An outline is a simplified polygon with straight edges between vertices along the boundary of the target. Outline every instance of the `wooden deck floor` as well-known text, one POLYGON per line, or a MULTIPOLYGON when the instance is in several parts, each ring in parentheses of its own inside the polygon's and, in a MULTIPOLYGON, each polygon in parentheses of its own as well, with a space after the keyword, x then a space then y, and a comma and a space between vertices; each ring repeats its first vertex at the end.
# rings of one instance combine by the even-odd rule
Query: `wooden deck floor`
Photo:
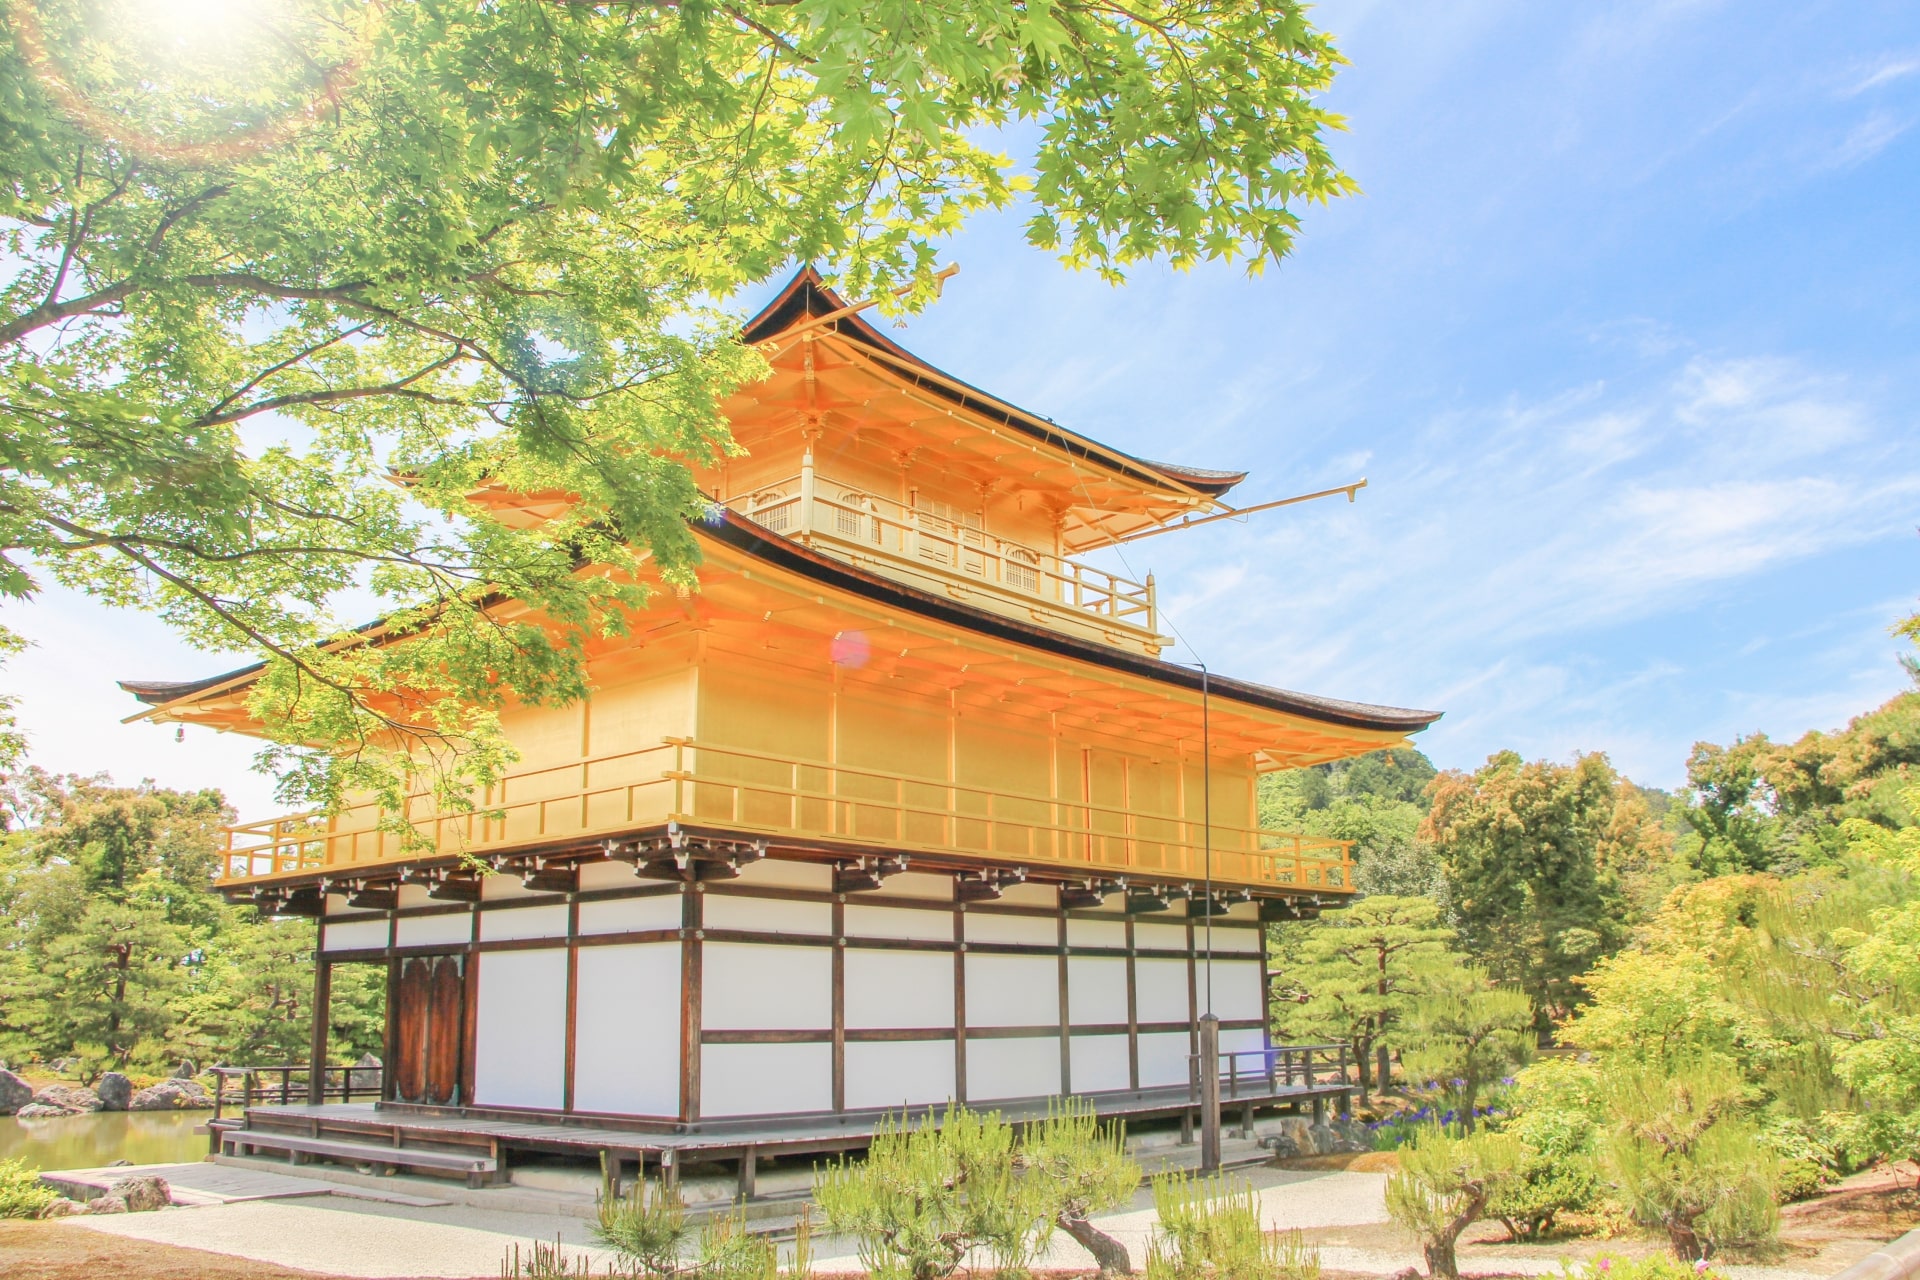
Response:
MULTIPOLYGON (((513 1151, 592 1155, 602 1152, 642 1162, 677 1164, 692 1159, 738 1160, 754 1154, 761 1158, 863 1149, 879 1116, 854 1112, 844 1116, 708 1121, 686 1126, 619 1126, 585 1120, 426 1112, 374 1103, 325 1103, 249 1107, 244 1115, 247 1128, 354 1137, 392 1147, 485 1148, 497 1158, 513 1151)), ((1195 1117, 1198 1110, 1185 1087, 1089 1096, 1101 1114, 1136 1119, 1195 1117)), ((1245 1080, 1231 1097, 1223 1087, 1223 1107, 1230 1119, 1247 1106, 1265 1108, 1340 1099, 1351 1087, 1343 1083, 1274 1086, 1245 1080)), ((1045 1117, 1052 1100, 1034 1099, 995 1105, 993 1109, 1015 1122, 1045 1117)))

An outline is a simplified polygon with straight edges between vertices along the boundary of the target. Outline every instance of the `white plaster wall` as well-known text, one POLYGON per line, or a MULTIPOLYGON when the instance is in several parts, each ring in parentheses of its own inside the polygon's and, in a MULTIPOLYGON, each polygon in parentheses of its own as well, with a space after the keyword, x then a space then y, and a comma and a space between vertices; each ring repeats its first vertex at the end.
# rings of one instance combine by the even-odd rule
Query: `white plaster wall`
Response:
POLYGON ((1004 887, 999 901, 1010 905, 1035 906, 1052 909, 1058 907, 1058 891, 1053 885, 1037 883, 1018 883, 1004 887))
MULTIPOLYGON (((1237 927, 1213 929, 1213 949, 1216 953, 1225 952, 1240 954, 1264 954, 1264 936, 1261 931, 1237 927)), ((1204 936, 1196 931, 1195 950, 1204 950, 1204 936)))
POLYGON ((474 913, 467 911, 462 912, 409 918, 403 917, 396 920, 395 945, 399 947, 437 945, 465 945, 473 939, 474 913))
POLYGON ((845 930, 848 937, 952 941, 954 935, 952 915, 947 911, 923 909, 878 907, 849 903, 845 909, 845 930))
POLYGON ((630 863, 615 860, 579 864, 578 887, 582 892, 598 890, 633 887, 637 882, 630 863))
POLYGON ((1186 951, 1188 946, 1186 925, 1140 920, 1135 922, 1135 947, 1142 950, 1165 950, 1186 951))
POLYGON ((482 909, 479 913, 479 936, 481 941, 497 941, 539 938, 563 938, 567 935, 569 908, 564 902, 541 905, 494 910, 482 909))
POLYGON ((1183 1086, 1189 1084, 1188 1059, 1190 1040, 1186 1032, 1141 1035, 1138 1040, 1140 1083, 1143 1088, 1176 1085, 1183 1086))
POLYGON ((1127 1020, 1127 959, 1120 957, 1090 957, 1070 956, 1068 960, 1069 984, 1069 1020, 1076 1025, 1099 1024, 1125 1024, 1127 1020))
POLYGON ((1126 929, 1123 920, 1094 920, 1069 918, 1066 926, 1069 947, 1097 947, 1120 948, 1126 946, 1126 929))
POLYGON ((1122 1090, 1130 1088, 1129 1051, 1128 1036, 1121 1035, 1073 1035, 1070 1040, 1071 1066, 1071 1090, 1076 1093, 1122 1090))
POLYGON ((910 872, 886 877, 881 892, 894 896, 923 898, 950 902, 954 896, 951 877, 910 872))
POLYGON ((702 1026, 711 1030, 793 1030, 831 1028, 831 952, 828 948, 709 942, 704 944, 702 984, 702 1026))
POLYGON ((676 942, 581 947, 578 954, 574 1105, 578 1110, 637 1115, 672 1116, 678 1113, 679 1089, 681 946, 676 942))
POLYGON ((776 886, 830 892, 832 887, 832 871, 829 866, 768 858, 742 866, 737 882, 742 884, 776 886))
POLYGON ((1059 943, 1057 919, 997 914, 970 910, 963 915, 965 939, 970 942, 992 942, 1055 946, 1059 943))
POLYGON ((1187 1021, 1189 1016, 1188 970, 1186 960, 1142 958, 1136 960, 1136 992, 1137 1014, 1140 1022, 1160 1022, 1187 1021))
POLYGON ((486 874, 481 881, 482 900, 487 901, 534 896, 534 891, 526 889, 517 877, 501 874, 486 874))
MULTIPOLYGON (((1048 956, 975 955, 966 955, 966 1020, 969 1027, 1032 1026, 1058 1025, 1060 1020, 1057 958, 1048 956)), ((974 1086, 969 1075, 969 1093, 974 1086)))
POLYGON ((831 1110, 832 1098, 832 1045, 824 1043, 805 1044, 702 1045, 701 1115, 705 1117, 793 1113, 831 1110))
POLYGON ((705 896, 703 919, 705 928, 807 935, 830 935, 832 931, 832 905, 827 903, 786 901, 708 892, 705 896))
POLYGON ((329 917, 324 927, 322 950, 327 951, 350 950, 387 947, 389 938, 389 921, 383 916, 377 919, 359 919, 343 920, 329 917))
POLYGON ((429 897, 425 886, 412 884, 400 884, 397 893, 397 906, 402 910, 443 904, 437 902, 429 897))
MULTIPOLYGON (((1265 1018, 1265 998, 1263 965, 1244 960, 1222 961, 1217 955, 1212 965, 1213 1011, 1223 1020, 1232 1021, 1265 1018)), ((1196 975, 1201 983, 1205 983, 1205 967, 1203 962, 1196 975)))
POLYGON ((582 902, 578 904, 580 933, 584 935, 647 931, 662 929, 677 929, 682 926, 683 912, 682 894, 673 894, 582 902))
POLYGON ((845 1098, 848 1108, 902 1108, 942 1106, 953 1097, 955 1086, 955 1051, 952 1039, 927 1041, 848 1043, 845 1050, 845 1098))
POLYGON ((563 1104, 564 1085, 567 960, 565 948, 484 953, 478 957, 475 1102, 482 1105, 559 1109, 563 1104))
POLYGON ((324 914, 329 917, 338 916, 372 915, 378 909, 350 907, 345 898, 339 893, 325 895, 323 906, 324 914))
POLYGON ((948 953, 847 948, 845 955, 845 1015, 847 1027, 860 1029, 952 1027, 954 1019, 954 957, 948 953))
MULTIPOLYGON (((1263 1031, 1257 1028, 1235 1030, 1225 1030, 1220 1033, 1221 1053, 1244 1053, 1251 1054, 1266 1049, 1263 1031)), ((1265 1071, 1263 1058, 1245 1057, 1239 1060, 1238 1069, 1243 1073, 1265 1071)))
POLYGON ((967 1090, 969 1101, 1058 1095, 1061 1091, 1060 1046, 1057 1036, 996 1039, 968 1039, 967 1044, 967 1090))

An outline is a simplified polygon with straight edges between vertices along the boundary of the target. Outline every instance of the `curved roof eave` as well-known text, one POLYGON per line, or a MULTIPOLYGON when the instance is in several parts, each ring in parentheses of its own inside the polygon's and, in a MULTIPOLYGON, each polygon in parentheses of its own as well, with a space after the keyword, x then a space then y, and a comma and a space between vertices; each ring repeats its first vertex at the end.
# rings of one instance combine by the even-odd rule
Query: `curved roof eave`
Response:
MULTIPOLYGON (((1219 498, 1246 478, 1247 472, 1212 470, 1146 460, 1089 439, 955 377, 895 343, 855 312, 836 317, 824 328, 881 352, 896 363, 908 365, 934 376, 914 382, 916 386, 1075 456, 1114 468, 1136 481, 1184 488, 1210 498, 1219 498)), ((805 319, 844 310, 848 304, 824 284, 817 270, 807 265, 741 329, 742 341, 755 343, 771 339, 805 319)))

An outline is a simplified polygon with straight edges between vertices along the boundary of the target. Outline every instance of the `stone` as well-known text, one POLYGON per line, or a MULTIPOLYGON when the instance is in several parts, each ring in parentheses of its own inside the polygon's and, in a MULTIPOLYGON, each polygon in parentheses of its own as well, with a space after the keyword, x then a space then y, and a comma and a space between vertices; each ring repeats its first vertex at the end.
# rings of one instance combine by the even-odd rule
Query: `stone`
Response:
POLYGON ((126 1201, 120 1197, 109 1194, 88 1200, 85 1211, 89 1214, 104 1214, 125 1213, 129 1211, 126 1201))
POLYGON ((172 1203, 169 1185, 164 1178, 152 1175, 142 1175, 118 1180, 109 1186, 109 1196, 121 1198, 129 1212, 144 1212, 169 1207, 172 1203))
POLYGON ((102 1109, 101 1097, 93 1090, 82 1086, 49 1085, 44 1087, 34 1095, 34 1103, 61 1108, 65 1114, 91 1113, 102 1109))
POLYGON ((192 1079, 199 1074, 196 1064, 190 1059, 182 1059, 172 1074, 172 1078, 179 1079, 192 1079))
POLYGON ((74 1114, 63 1107, 36 1102, 32 1102, 15 1112, 16 1118, 24 1120, 59 1117, 63 1117, 74 1114))
POLYGON ((131 1167, 133 1162, 127 1159, 121 1158, 109 1162, 105 1167, 131 1167))
POLYGON ((124 1073, 110 1071, 102 1075, 96 1086, 96 1090, 101 1103, 101 1109, 107 1111, 127 1111, 134 1090, 130 1080, 124 1073))
POLYGON ((52 1201, 41 1209, 38 1216, 43 1219, 59 1218, 85 1212, 85 1206, 71 1199, 61 1198, 52 1201))
POLYGON ((34 1090, 26 1081, 11 1071, 0 1068, 0 1114, 13 1114, 34 1101, 34 1090))
POLYGON ((132 1094, 128 1110, 137 1111, 162 1111, 212 1109, 212 1097, 205 1088, 195 1080, 171 1078, 132 1094))

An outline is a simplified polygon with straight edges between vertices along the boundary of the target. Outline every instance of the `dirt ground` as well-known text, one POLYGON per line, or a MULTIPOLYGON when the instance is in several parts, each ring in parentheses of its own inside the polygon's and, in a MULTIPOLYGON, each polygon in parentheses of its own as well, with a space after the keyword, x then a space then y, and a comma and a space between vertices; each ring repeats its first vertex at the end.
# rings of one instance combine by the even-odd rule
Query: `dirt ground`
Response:
MULTIPOLYGON (((10 1280, 332 1280, 316 1274, 192 1249, 123 1238, 48 1222, 0 1221, 0 1275, 10 1280)), ((1920 1169, 1904 1165, 1856 1175, 1817 1199, 1783 1207, 1780 1248, 1766 1257, 1726 1261, 1753 1262, 1802 1274, 1831 1275, 1920 1224, 1920 1169)), ((1460 1261, 1464 1275, 1486 1277, 1514 1274, 1500 1259, 1576 1260, 1602 1253, 1636 1256, 1659 1251, 1661 1243, 1634 1233, 1612 1237, 1567 1235, 1535 1245, 1510 1243, 1499 1223, 1482 1222, 1463 1237, 1460 1261)), ((1314 1244, 1395 1251, 1413 1246, 1413 1240, 1390 1223, 1313 1229, 1304 1234, 1314 1244)), ((1372 1152, 1366 1156, 1317 1158, 1312 1165, 1378 1172, 1391 1162, 1372 1152)), ((1327 1280, 1341 1280, 1359 1274, 1329 1271, 1327 1280)))
POLYGON ((292 1270, 225 1255, 118 1237, 50 1222, 0 1220, 0 1274, 11 1280, 316 1280, 315 1273, 292 1270))
MULTIPOLYGON (((1782 1206, 1779 1247, 1761 1256, 1723 1259, 1728 1263, 1761 1265, 1805 1274, 1832 1275, 1873 1252, 1878 1246, 1920 1227, 1920 1168, 1907 1164, 1854 1175, 1816 1199, 1782 1206)), ((1463 1275, 1486 1278, 1515 1274, 1501 1259, 1533 1259, 1550 1265, 1561 1260, 1577 1261, 1603 1253, 1635 1258, 1663 1251, 1665 1243, 1632 1229, 1609 1235, 1602 1224, 1578 1223, 1586 1232, 1570 1231, 1536 1244, 1510 1241, 1502 1224, 1490 1221, 1477 1224, 1461 1237, 1460 1262, 1463 1275)), ((1391 1223, 1311 1229, 1303 1233, 1311 1244, 1383 1251, 1417 1250, 1416 1239, 1391 1223)), ((1290 1168, 1340 1168, 1370 1172, 1389 1172, 1395 1165, 1389 1152, 1356 1156, 1311 1157, 1283 1162, 1290 1168)), ((1327 1270, 1328 1280, 1358 1280, 1364 1273, 1327 1270)))

